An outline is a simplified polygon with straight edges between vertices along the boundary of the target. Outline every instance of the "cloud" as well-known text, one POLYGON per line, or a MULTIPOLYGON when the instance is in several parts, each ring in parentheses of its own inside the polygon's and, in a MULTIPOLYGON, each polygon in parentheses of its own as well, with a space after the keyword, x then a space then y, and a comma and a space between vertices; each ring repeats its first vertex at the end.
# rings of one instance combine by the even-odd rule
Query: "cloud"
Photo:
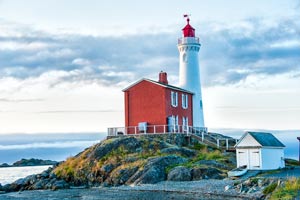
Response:
POLYGON ((53 114, 62 113, 60 114, 69 113, 102 113, 119 112, 123 112, 120 110, 111 110, 107 109, 109 110, 61 110, 47 111, 43 111, 37 112, 35 113, 42 114, 53 114))
POLYGON ((218 84, 231 84, 243 80, 252 75, 257 75, 261 74, 266 75, 271 75, 287 73, 294 73, 300 69, 299 59, 300 53, 300 37, 299 33, 300 27, 293 19, 288 19, 269 24, 266 22, 256 19, 253 19, 246 21, 247 26, 226 27, 213 32, 209 32, 203 36, 205 41, 205 47, 202 48, 202 57, 205 64, 204 75, 204 82, 209 85, 218 84))
MULTIPOLYGON (((105 86, 123 86, 144 77, 156 79, 157 73, 161 70, 167 71, 172 78, 178 76, 178 53, 176 45, 178 33, 165 33, 126 35, 113 37, 67 34, 56 35, 32 29, 28 26, 10 23, 0 20, 0 79, 14 78, 20 80, 30 79, 43 80, 51 87, 64 82, 92 81, 105 86)), ((259 19, 250 19, 234 24, 218 24, 198 25, 194 27, 204 27, 196 31, 200 34, 202 46, 200 53, 200 63, 204 86, 234 84, 244 80, 253 75, 264 75, 269 76, 286 73, 299 74, 300 38, 299 34, 300 26, 293 17, 274 22, 270 22, 259 19)))
POLYGON ((47 143, 43 142, 39 143, 21 144, 11 145, 0 145, 0 150, 7 150, 24 149, 43 148, 67 148, 74 147, 72 148, 79 147, 87 147, 92 145, 96 143, 93 139, 93 141, 88 141, 88 140, 86 141, 73 141, 55 142, 47 143))
POLYGON ((4 98, 0 98, 0 102, 11 102, 16 103, 31 102, 40 102, 45 100, 43 99, 12 99, 4 98))

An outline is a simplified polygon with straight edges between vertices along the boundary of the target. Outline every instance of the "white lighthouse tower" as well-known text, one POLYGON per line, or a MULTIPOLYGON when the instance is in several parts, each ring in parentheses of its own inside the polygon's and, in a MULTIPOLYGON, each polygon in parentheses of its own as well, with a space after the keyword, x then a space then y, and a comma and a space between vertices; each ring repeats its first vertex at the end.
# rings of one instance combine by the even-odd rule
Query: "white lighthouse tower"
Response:
POLYGON ((200 74, 199 69, 198 54, 200 47, 199 38, 195 36, 195 30, 189 23, 190 20, 186 14, 184 17, 187 17, 187 25, 182 29, 183 33, 183 37, 178 40, 178 49, 180 54, 179 61, 180 64, 179 69, 179 86, 184 89, 188 90, 194 93, 193 98, 193 127, 204 127, 203 107, 201 89, 200 74))

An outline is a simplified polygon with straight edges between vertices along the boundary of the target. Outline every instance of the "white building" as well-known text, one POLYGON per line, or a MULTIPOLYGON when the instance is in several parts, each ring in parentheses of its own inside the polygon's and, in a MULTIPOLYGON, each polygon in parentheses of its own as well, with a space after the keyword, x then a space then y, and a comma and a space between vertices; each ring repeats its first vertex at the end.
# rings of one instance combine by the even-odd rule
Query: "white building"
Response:
POLYGON ((246 165, 247 169, 254 170, 269 170, 281 168, 285 167, 284 156, 284 146, 275 136, 270 133, 258 132, 246 132, 241 138, 236 145, 237 168, 246 165))
POLYGON ((183 33, 183 37, 178 40, 179 60, 179 87, 189 91, 193 92, 193 125, 196 127, 204 127, 203 107, 201 91, 200 70, 199 68, 198 55, 200 48, 199 38, 195 36, 195 30, 189 23, 189 18, 187 18, 187 25, 182 29, 183 33))

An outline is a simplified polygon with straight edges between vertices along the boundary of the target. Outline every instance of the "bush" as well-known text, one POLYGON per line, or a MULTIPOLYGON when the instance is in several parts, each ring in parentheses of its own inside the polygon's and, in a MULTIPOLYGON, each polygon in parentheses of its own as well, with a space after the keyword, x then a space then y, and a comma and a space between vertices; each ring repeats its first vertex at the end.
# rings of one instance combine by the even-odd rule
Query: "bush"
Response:
POLYGON ((291 178, 287 180, 283 186, 275 190, 277 191, 273 192, 270 199, 293 199, 299 195, 300 195, 300 178, 291 178))
POLYGON ((276 189, 277 185, 277 183, 273 183, 268 186, 263 190, 263 194, 267 195, 271 193, 276 189))

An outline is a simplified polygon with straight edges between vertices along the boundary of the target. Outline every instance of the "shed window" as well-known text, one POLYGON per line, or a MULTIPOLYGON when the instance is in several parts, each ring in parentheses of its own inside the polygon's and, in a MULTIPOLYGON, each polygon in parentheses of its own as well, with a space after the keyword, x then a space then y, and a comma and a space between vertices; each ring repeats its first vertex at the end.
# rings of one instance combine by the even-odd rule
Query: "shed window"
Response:
POLYGON ((171 91, 171 104, 173 107, 177 107, 178 105, 178 93, 173 91, 171 91))

